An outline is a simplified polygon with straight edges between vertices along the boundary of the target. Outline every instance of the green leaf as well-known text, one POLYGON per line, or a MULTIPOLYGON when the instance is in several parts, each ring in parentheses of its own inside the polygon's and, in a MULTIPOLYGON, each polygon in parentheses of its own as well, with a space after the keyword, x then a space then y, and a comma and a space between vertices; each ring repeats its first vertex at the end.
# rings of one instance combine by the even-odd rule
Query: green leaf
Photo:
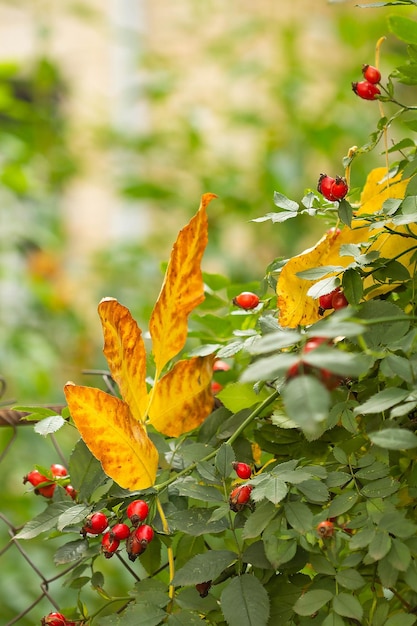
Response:
POLYGON ((397 354, 389 354, 382 360, 380 370, 385 376, 390 377, 399 376, 403 380, 409 383, 413 382, 413 372, 410 360, 397 354))
MULTIPOLYGON (((207 623, 195 612, 185 610, 181 610, 169 616, 166 622, 167 626, 201 626, 207 623)), ((138 624, 142 624, 141 620, 138 624)))
POLYGON ((315 503, 322 503, 326 502, 329 498, 329 493, 327 488, 325 484, 318 480, 310 479, 303 482, 297 485, 297 489, 303 494, 308 501, 315 503))
POLYGON ((357 570, 350 568, 338 571, 336 575, 336 582, 345 588, 353 591, 359 589, 365 585, 366 583, 365 579, 362 576, 357 570))
POLYGON ((313 524, 313 514, 310 509, 305 503, 298 501, 290 501, 285 504, 284 510, 287 521, 297 532, 304 534, 312 530, 313 524))
POLYGON ((386 557, 378 561, 377 568, 377 573, 383 586, 388 588, 393 587, 396 585, 397 580, 399 572, 391 565, 386 557))
POLYGON ((353 213, 353 209, 349 202, 344 199, 342 199, 339 203, 338 211, 338 215, 342 223, 350 227, 352 219, 353 213))
POLYGON ((388 560, 392 567, 400 571, 405 571, 408 569, 411 559, 411 555, 410 550, 407 545, 400 540, 393 537, 392 542, 391 549, 387 556, 388 560))
POLYGON ((398 491, 400 486, 398 482, 394 479, 390 477, 380 479, 376 480, 363 487, 361 491, 362 495, 368 498, 384 498, 389 496, 398 491))
POLYGON ((226 408, 232 412, 236 413, 241 410, 261 402, 266 399, 268 394, 266 390, 262 390, 260 393, 256 393, 253 388, 253 385, 249 383, 231 383, 218 393, 217 396, 226 408))
POLYGON ((222 593, 220 599, 221 608, 224 616, 229 626, 266 626, 268 622, 270 609, 269 598, 265 589, 258 579, 254 576, 250 574, 243 574, 245 575, 234 577, 222 593))
POLYGON ((310 556, 310 563, 316 573, 323 574, 331 576, 335 576, 336 572, 334 567, 324 556, 317 554, 312 553, 310 556))
POLYGON ((314 434, 318 431, 318 427, 327 417, 331 403, 330 394, 318 380, 311 376, 299 376, 294 379, 289 381, 284 387, 282 391, 282 397, 288 416, 303 430, 309 434, 314 434))
POLYGON ((57 432, 67 421, 60 415, 54 415, 49 417, 44 418, 40 421, 34 426, 34 431, 38 434, 45 436, 57 432))
POLYGON ((210 521, 213 510, 209 509, 195 507, 187 510, 180 510, 172 512, 168 517, 168 522, 172 528, 191 535, 196 536, 213 533, 219 533, 225 530, 229 524, 228 519, 224 518, 224 517, 218 520, 210 521))
POLYGON ((408 320, 404 320, 404 313, 401 308, 391 302, 382 300, 372 299, 360 305, 360 309, 357 322, 368 321, 368 329, 364 334, 364 339, 369 348, 372 348, 383 345, 388 345, 398 340, 406 334, 409 328, 410 324, 408 320), (377 322, 377 320, 389 318, 389 321, 377 322), (371 323, 374 319, 374 323, 370 324, 371 323))
POLYGON ((385 464, 379 461, 375 461, 370 465, 356 472, 355 476, 361 480, 365 480, 370 481, 379 479, 383 478, 389 474, 389 467, 385 464))
POLYGON ((361 605, 359 601, 356 597, 346 593, 340 593, 334 597, 333 602, 333 609, 338 615, 349 618, 359 620, 357 621, 361 622, 363 614, 363 610, 361 605))
POLYGON ((302 616, 310 616, 313 614, 330 601, 333 597, 333 592, 326 590, 312 590, 305 593, 298 599, 293 608, 294 612, 302 616))
POLYGON ((417 590, 417 564, 415 560, 412 560, 405 574, 404 575, 404 579, 407 584, 412 590, 416 592, 417 590))
MULTIPOLYGON (((23 528, 15 537, 17 539, 31 539, 42 533, 50 530, 56 526, 61 515, 75 506, 72 502, 56 502, 48 506, 45 510, 28 522, 27 522, 23 528)), ((87 506, 85 508, 86 513, 90 510, 87 506)))
POLYGON ((263 569, 273 569, 267 558, 265 553, 265 549, 263 541, 259 540, 252 544, 244 550, 242 557, 242 561, 245 563, 249 563, 255 567, 263 569))
POLYGON ((270 332, 261 337, 257 338, 248 348, 249 354, 257 355, 275 352, 280 349, 294 345, 302 338, 302 334, 296 331, 284 330, 274 332, 270 332))
POLYGON ((227 479, 230 475, 233 469, 232 464, 235 460, 235 454, 233 448, 229 444, 223 443, 220 447, 216 455, 215 459, 215 463, 217 471, 222 479, 227 479))
POLYGON ((245 369, 240 378, 241 382, 251 382, 263 380, 274 380, 274 379, 285 375, 290 367, 298 360, 298 356, 291 354, 280 353, 280 354, 258 359, 252 363, 245 369))
POLYGON ((417 531, 417 527, 415 523, 409 519, 405 518, 403 514, 396 510, 394 511, 389 511, 380 517, 378 523, 379 528, 395 536, 403 539, 407 539, 415 535, 417 531))
POLYGON ((68 542, 62 546, 59 547, 54 556, 54 562, 56 566, 61 565, 69 563, 76 561, 81 560, 85 554, 88 550, 89 546, 87 539, 79 539, 72 541, 68 542))
POLYGON ((391 387, 393 388, 386 388, 370 397, 369 399, 359 406, 355 407, 354 412, 357 415, 373 414, 382 412, 404 401, 409 395, 409 391, 404 389, 397 388, 391 387))
POLYGON ((279 478, 271 475, 266 481, 261 483, 253 493, 253 498, 256 502, 260 498, 265 498, 274 504, 276 504, 280 502, 284 499, 288 492, 288 488, 285 482, 279 478))
POLYGON ((350 268, 343 273, 342 284, 344 293, 349 303, 354 305, 359 304, 362 298, 363 292, 363 283, 362 279, 360 275, 357 271, 352 268, 350 268))
POLYGON ((388 618, 384 625, 385 626, 413 626, 417 619, 417 617, 412 615, 406 614, 402 611, 401 612, 388 618))
POLYGON ((274 191, 274 203, 277 207, 288 211, 292 211, 297 212, 299 207, 298 203, 288 198, 280 192, 274 191))
POLYGON ((188 476, 175 481, 175 486, 181 496, 189 497, 207 502, 223 502, 223 495, 219 490, 212 486, 204 484, 200 484, 192 477, 188 476))
POLYGON ((268 499, 256 506, 255 511, 250 515, 246 521, 242 531, 242 539, 248 539, 258 537, 277 513, 277 508, 268 499))
POLYGON ((331 372, 344 377, 357 377, 369 371, 370 361, 367 355, 358 353, 345 352, 335 347, 328 347, 323 345, 316 349, 309 352, 303 357, 303 361, 315 367, 327 369, 331 372))
POLYGON ((322 626, 345 626, 346 622, 338 615, 332 611, 331 611, 322 623, 322 626))
POLYGON ((287 563, 293 559, 297 551, 297 544, 296 540, 285 537, 284 538, 276 534, 265 531, 263 538, 264 542, 266 556, 276 570, 277 569, 284 564, 287 563))
POLYGON ((318 280, 326 276, 330 273, 340 272, 344 270, 343 266, 330 265, 328 266, 322 266, 301 271, 296 273, 296 276, 308 280, 318 280))
POLYGON ((417 24, 415 21, 403 16, 397 15, 392 15, 387 18, 389 30, 399 39, 409 44, 417 45, 417 24))
POLYGON ((171 584, 177 586, 194 585, 198 583, 205 582, 216 579, 224 570, 237 560, 238 554, 228 550, 211 550, 202 554, 198 554, 190 559, 185 565, 176 572, 171 584))
POLYGON ((368 552, 369 556, 375 561, 381 560, 385 556, 387 555, 391 548, 391 540, 390 536, 386 533, 382 532, 377 532, 372 540, 369 545, 368 552))
POLYGON ((369 434, 369 438, 373 444, 385 449, 394 450, 405 450, 417 447, 417 436, 412 431, 402 428, 388 428, 369 434))
POLYGON ((356 503, 358 499, 358 494, 355 492, 349 490, 335 497, 330 504, 328 511, 328 517, 336 517, 345 513, 351 509, 356 503))
POLYGON ((363 548, 368 546, 374 538, 376 532, 374 528, 365 528, 367 529, 361 530, 354 535, 353 536, 350 542, 350 548, 352 551, 363 548))
MULTIPOLYGON (((100 623, 104 626, 110 625, 125 626, 134 626, 140 623, 142 626, 157 626, 163 622, 164 618, 166 618, 166 612, 159 607, 149 602, 141 601, 141 602, 129 604, 122 616, 119 617, 117 622, 107 621, 107 617, 100 619, 100 623)), ((109 619, 112 619, 116 616, 113 616, 109 619)))
POLYGON ((69 461, 69 470, 71 478, 71 483, 77 491, 80 499, 89 501, 95 490, 109 480, 102 468, 101 464, 91 453, 85 444, 83 440, 79 440, 74 448, 69 461))
POLYGON ((60 515, 57 521, 57 529, 61 531, 68 526, 79 524, 84 520, 86 516, 90 511, 90 507, 83 504, 77 504, 69 508, 60 515))

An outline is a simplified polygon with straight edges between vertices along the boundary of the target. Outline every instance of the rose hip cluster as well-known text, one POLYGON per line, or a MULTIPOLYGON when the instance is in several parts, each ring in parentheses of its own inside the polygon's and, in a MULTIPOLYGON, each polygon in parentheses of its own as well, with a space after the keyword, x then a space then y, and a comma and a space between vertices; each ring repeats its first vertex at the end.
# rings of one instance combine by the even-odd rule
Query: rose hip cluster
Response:
POLYGON ((377 67, 367 64, 363 64, 362 71, 364 80, 352 83, 352 88, 355 94, 361 98, 367 100, 375 100, 381 93, 381 92, 377 85, 380 83, 381 78, 381 74, 377 67))
MULTIPOLYGON (((251 495, 254 486, 247 484, 242 484, 234 487, 229 496, 229 505, 231 510, 235 512, 240 512, 246 507, 252 508, 251 495)), ((251 478, 252 472, 251 468, 248 464, 241 462, 234 462, 232 465, 238 477, 244 480, 251 478)))
POLYGON ((49 477, 41 473, 37 469, 33 470, 24 476, 23 481, 24 484, 29 483, 34 487, 34 493, 49 499, 52 498, 58 482, 62 482, 62 485, 69 496, 74 500, 76 499, 77 495, 76 491, 72 485, 68 483, 70 478, 68 471, 65 466, 55 463, 50 466, 50 475, 49 477))
POLYGON ((345 178, 340 176, 336 176, 335 178, 331 177, 324 173, 322 173, 319 178, 317 186, 317 190, 324 196, 324 198, 332 202, 339 201, 345 198, 349 190, 347 182, 345 178))
POLYGON ((126 515, 132 525, 131 527, 125 523, 117 523, 109 528, 108 518, 104 513, 99 511, 91 514, 87 517, 81 533, 84 537, 88 535, 102 535, 101 547, 103 555, 107 558, 111 558, 115 553, 119 547, 122 541, 126 540, 126 549, 129 559, 133 561, 144 552, 154 536, 154 530, 150 525, 141 523, 146 519, 149 513, 149 508, 147 503, 143 500, 135 500, 129 503, 126 511, 126 515))

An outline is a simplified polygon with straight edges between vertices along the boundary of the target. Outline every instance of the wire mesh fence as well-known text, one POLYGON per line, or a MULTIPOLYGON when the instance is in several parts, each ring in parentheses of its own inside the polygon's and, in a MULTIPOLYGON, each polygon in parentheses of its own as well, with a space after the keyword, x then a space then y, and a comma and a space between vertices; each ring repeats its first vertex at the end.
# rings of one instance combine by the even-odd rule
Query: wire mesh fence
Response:
MULTIPOLYGON (((57 437, 51 434, 47 440, 37 435, 33 429, 33 423, 25 420, 26 412, 13 410, 10 402, 5 399, 6 383, 4 379, 0 378, 0 468, 2 479, 2 495, 0 509, 0 569, 3 575, 0 587, 0 625, 9 626, 16 624, 27 626, 40 623, 41 616, 62 606, 64 579, 77 563, 58 570, 53 561, 53 554, 56 548, 43 538, 33 542, 16 539, 17 535, 25 523, 45 507, 45 502, 33 495, 23 484, 23 476, 36 464, 43 464, 48 457, 66 462, 65 453, 57 437)), ((59 412, 62 406, 51 406, 50 408, 59 412)))

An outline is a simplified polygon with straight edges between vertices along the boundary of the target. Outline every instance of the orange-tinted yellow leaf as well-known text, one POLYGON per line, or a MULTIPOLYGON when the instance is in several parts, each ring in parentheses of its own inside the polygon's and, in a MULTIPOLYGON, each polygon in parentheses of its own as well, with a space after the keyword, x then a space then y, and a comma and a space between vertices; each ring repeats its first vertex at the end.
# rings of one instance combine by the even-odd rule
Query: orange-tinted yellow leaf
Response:
POLYGON ((195 428, 200 425, 212 410, 214 401, 211 386, 214 356, 207 356, 178 361, 173 368, 158 381, 154 389, 154 393, 149 412, 150 423, 160 432, 171 437, 176 437, 195 428))
POLYGON ((178 354, 185 344, 188 329, 187 320, 189 313, 204 300, 204 287, 200 265, 208 239, 208 225, 206 208, 215 195, 208 193, 203 195, 199 210, 187 225, 180 231, 173 247, 161 291, 151 315, 149 328, 153 344, 153 353, 158 375, 168 361, 178 354))
POLYGON ((103 328, 104 342, 103 351, 108 363, 111 375, 118 385, 121 394, 124 400, 129 406, 131 412, 136 420, 144 420, 148 397, 146 383, 146 353, 141 331, 136 322, 132 317, 130 311, 113 298, 106 298, 100 302, 98 309, 103 328))
MULTIPOLYGON (((281 271, 277 286, 279 312, 279 321, 282 327, 293 327, 312 324, 320 319, 317 300, 307 296, 307 292, 316 281, 309 281, 298 277, 296 273, 317 267, 333 265, 345 267, 352 262, 352 257, 339 255, 341 244, 355 244, 366 243, 371 236, 379 235, 375 242, 371 244, 368 250, 379 250, 381 257, 392 258, 410 247, 410 239, 386 233, 382 234, 383 228, 369 230, 369 223, 364 220, 355 220, 351 228, 344 226, 339 233, 328 231, 314 247, 289 260, 281 271)), ((381 209, 383 202, 389 198, 403 198, 408 180, 403 181, 398 177, 390 180, 388 185, 383 179, 386 172, 385 168, 378 168, 370 173, 361 197, 361 205, 356 215, 374 214, 381 209)), ((372 297, 393 288, 392 283, 381 286, 378 284, 367 297, 372 297)), ((412 252, 398 259, 405 265, 410 262, 412 252)), ((371 275, 365 280, 364 285, 366 289, 374 283, 371 275)), ((394 227, 397 233, 405 232, 405 227, 394 227)))
POLYGON ((69 382, 64 389, 66 398, 72 418, 85 443, 92 453, 101 463, 106 474, 122 487, 131 490, 148 488, 154 484, 158 465, 158 453, 154 445, 147 435, 144 425, 133 417, 127 404, 121 400, 98 389, 75 385, 69 382))

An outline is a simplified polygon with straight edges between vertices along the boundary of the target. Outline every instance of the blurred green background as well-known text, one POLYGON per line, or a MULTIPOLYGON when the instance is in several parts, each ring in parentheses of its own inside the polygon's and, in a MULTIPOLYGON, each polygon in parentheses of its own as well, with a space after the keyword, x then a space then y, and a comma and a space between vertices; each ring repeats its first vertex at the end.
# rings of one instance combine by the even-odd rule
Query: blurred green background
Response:
MULTIPOLYGON (((356 99, 350 82, 360 80, 362 63, 373 63, 376 40, 386 34, 381 57, 381 73, 388 74, 403 58, 404 46, 387 33, 386 16, 395 12, 413 16, 409 9, 360 10, 354 2, 250 0, 115 0, 111 1, 2 0, 0 4, 0 372, 7 384, 3 405, 63 402, 62 386, 68 379, 93 384, 81 371, 104 366, 96 305, 102 297, 112 295, 128 306, 144 328, 162 280, 161 264, 166 261, 177 232, 197 210, 201 194, 209 190, 219 196, 210 206, 210 242, 204 261, 204 271, 223 274, 240 283, 261 280, 269 263, 276 257, 287 257, 313 244, 321 236, 321 226, 299 219, 280 224, 249 222, 273 210, 274 190, 300 201, 306 189, 315 189, 320 172, 343 175, 342 160, 351 146, 366 144, 379 118, 378 104, 356 99)), ((42 501, 26 493, 20 479, 37 463, 47 466, 58 459, 53 443, 34 434, 31 426, 20 428, 2 459, 5 491, 3 515, 17 526, 42 510, 42 501)), ((31 568, 21 570, 11 548, 1 556, 0 566, 13 574, 0 585, 0 603, 6 624, 37 597, 39 581, 31 568), (25 583, 19 596, 12 591, 24 577, 25 583)), ((352 188, 361 187, 370 168, 384 164, 381 148, 353 161, 352 188)), ((54 573, 52 540, 30 542, 40 571, 54 573)), ((18 624, 34 624, 50 609, 45 600, 18 624)), ((65 429, 60 436, 64 456, 69 454, 75 437, 65 429)), ((73 603, 73 591, 56 589, 53 596, 65 605, 73 603)), ((0 428, 1 450, 15 433, 9 426, 0 428)), ((7 542, 7 527, 0 526, 0 550, 7 542)), ((396 127, 392 136, 398 140, 404 131, 396 127)))

